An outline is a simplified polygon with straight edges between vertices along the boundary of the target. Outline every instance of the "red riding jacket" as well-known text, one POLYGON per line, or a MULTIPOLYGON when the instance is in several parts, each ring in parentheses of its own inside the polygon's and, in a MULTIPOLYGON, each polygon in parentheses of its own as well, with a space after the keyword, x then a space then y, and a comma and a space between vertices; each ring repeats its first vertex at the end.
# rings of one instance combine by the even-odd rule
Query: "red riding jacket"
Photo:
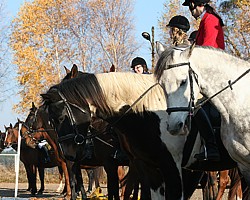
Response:
POLYGON ((196 44, 202 46, 211 46, 216 48, 220 48, 224 50, 225 48, 224 38, 224 34, 222 26, 221 26, 218 18, 214 15, 206 12, 203 17, 200 23, 196 39, 196 44))

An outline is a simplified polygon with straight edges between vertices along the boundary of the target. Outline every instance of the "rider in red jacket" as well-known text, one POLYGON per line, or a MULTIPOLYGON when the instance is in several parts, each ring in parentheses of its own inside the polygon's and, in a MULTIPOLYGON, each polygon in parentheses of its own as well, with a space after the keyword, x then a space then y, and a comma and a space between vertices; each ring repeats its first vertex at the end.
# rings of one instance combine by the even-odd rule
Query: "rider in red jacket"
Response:
MULTIPOLYGON (((201 18, 201 22, 196 36, 196 44, 202 46, 210 46, 216 48, 225 49, 223 27, 224 25, 222 20, 212 7, 208 4, 210 0, 185 0, 185 2, 181 5, 185 6, 189 6, 189 9, 195 19, 199 17, 201 18)), ((200 134, 205 141, 204 151, 199 154, 196 154, 194 157, 199 160, 203 160, 220 161, 220 154, 216 143, 215 132, 211 124, 211 120, 210 119, 212 116, 208 114, 213 110, 215 114, 213 117, 219 118, 220 122, 220 114, 210 102, 208 102, 200 108, 197 112, 193 119, 194 119, 194 123, 198 128, 200 134)))
POLYGON ((190 11, 192 14, 196 19, 200 16, 201 20, 200 24, 196 38, 196 44, 202 46, 211 46, 216 48, 225 49, 224 37, 223 26, 224 26, 223 22, 221 18, 212 7, 208 4, 207 3, 211 0, 184 0, 186 1, 182 4, 185 6, 189 6, 190 11))

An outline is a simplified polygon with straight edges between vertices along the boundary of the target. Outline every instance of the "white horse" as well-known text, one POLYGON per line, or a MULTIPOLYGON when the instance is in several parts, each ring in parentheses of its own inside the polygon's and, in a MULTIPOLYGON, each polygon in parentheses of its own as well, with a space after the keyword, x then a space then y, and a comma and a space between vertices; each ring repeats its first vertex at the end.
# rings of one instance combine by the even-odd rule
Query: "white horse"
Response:
POLYGON ((188 133, 187 119, 188 115, 193 114, 190 106, 196 103, 200 93, 207 97, 214 97, 209 100, 219 111, 221 115, 221 138, 224 145, 233 160, 235 160, 249 187, 250 185, 250 92, 249 88, 250 82, 250 63, 228 54, 223 51, 209 47, 198 47, 192 48, 192 46, 184 48, 166 48, 157 42, 160 56, 155 71, 155 75, 157 79, 163 86, 165 90, 168 108, 169 116, 167 128, 172 135, 182 135, 188 133))

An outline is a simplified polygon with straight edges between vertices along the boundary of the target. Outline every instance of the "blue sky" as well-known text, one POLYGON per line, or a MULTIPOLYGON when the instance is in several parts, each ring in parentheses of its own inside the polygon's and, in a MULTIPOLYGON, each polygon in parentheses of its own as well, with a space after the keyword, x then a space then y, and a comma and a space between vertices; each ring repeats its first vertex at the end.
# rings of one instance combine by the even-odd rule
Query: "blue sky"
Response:
MULTIPOLYGON (((151 27, 154 26, 155 30, 155 41, 159 40, 158 35, 158 21, 163 11, 163 4, 167 0, 159 0, 155 1, 149 0, 135 0, 134 15, 136 34, 136 39, 138 43, 142 45, 136 56, 140 56, 144 58, 148 64, 148 66, 151 66, 151 56, 150 43, 141 36, 141 33, 145 31, 151 33, 151 27)), ((18 118, 24 121, 23 117, 15 113, 12 109, 13 105, 18 101, 17 97, 12 97, 5 102, 0 104, 0 130, 4 132, 4 125, 8 126, 11 122, 14 125, 18 118)), ((28 0, 5 0, 7 6, 6 10, 8 14, 12 17, 16 16, 20 7, 28 0)))

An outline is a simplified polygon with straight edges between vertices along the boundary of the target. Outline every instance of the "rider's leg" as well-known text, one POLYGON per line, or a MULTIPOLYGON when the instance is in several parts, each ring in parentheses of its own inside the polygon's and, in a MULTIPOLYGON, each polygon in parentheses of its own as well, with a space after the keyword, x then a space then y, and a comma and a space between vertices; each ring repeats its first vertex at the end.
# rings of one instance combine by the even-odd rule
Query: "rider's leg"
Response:
POLYGON ((218 148, 216 142, 213 128, 212 127, 209 119, 202 107, 201 109, 199 109, 194 117, 195 123, 198 128, 199 132, 201 136, 205 141, 205 148, 204 152, 195 155, 194 157, 198 159, 199 160, 205 160, 218 161, 220 160, 220 156, 218 148))
POLYGON ((45 163, 51 162, 49 154, 49 151, 47 145, 43 145, 41 148, 44 154, 45 160, 44 158, 45 163))

